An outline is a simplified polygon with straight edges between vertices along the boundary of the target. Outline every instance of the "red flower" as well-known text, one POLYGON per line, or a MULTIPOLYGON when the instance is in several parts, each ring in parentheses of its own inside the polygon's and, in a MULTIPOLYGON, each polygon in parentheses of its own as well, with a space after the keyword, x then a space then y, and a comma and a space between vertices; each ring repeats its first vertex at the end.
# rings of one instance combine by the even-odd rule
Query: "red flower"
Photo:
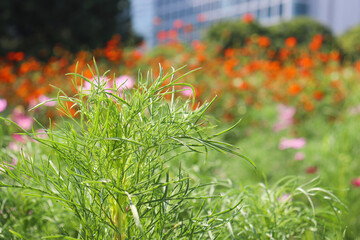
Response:
POLYGON ((22 52, 9 52, 7 55, 7 59, 11 61, 18 61, 18 62, 23 60, 24 58, 24 53, 22 52))
POLYGON ((317 166, 311 166, 307 168, 306 169, 306 173, 308 174, 312 174, 316 173, 318 169, 317 166))

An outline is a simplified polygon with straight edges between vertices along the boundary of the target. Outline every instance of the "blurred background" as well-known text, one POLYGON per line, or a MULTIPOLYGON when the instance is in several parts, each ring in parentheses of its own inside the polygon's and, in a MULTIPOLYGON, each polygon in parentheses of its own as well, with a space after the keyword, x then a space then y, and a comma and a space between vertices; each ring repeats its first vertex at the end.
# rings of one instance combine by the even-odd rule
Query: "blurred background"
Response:
MULTIPOLYGON (((272 26, 302 16, 308 17, 325 26, 336 36, 340 36, 353 27, 360 23, 360 2, 356 0, 106 0, 102 1, 98 0, 79 1, 63 0, 48 1, 44 0, 30 0, 25 2, 20 0, 3 0, 0 4, 0 54, 4 55, 11 51, 19 51, 42 58, 48 57, 53 54, 52 50, 54 46, 61 46, 73 52, 82 49, 94 49, 98 47, 104 47, 106 42, 115 34, 119 34, 123 43, 127 45, 136 45, 143 41, 150 48, 164 42, 176 39, 186 42, 190 42, 196 39, 203 39, 208 28, 223 20, 234 20, 249 16, 265 26, 272 26)), ((303 34, 307 34, 305 29, 300 30, 304 30, 303 34)), ((292 29, 283 29, 292 31, 292 29)))
POLYGON ((173 30, 177 30, 177 37, 184 41, 189 41, 201 38, 202 34, 209 26, 213 25, 222 20, 236 20, 247 14, 249 14, 263 25, 274 25, 284 21, 290 20, 300 16, 306 16, 311 18, 326 26, 336 35, 341 35, 350 28, 360 23, 360 15, 358 11, 360 8, 360 2, 356 0, 132 0, 131 13, 134 31, 144 37, 149 46, 153 46, 168 38, 172 38, 174 34, 173 30))
POLYGON ((116 33, 122 35, 122 41, 129 44, 133 44, 137 42, 137 37, 133 33, 131 25, 130 4, 129 0, 106 0, 102 1, 96 0, 82 1, 60 0, 51 1, 41 0, 31 0, 26 2, 19 0, 5 0, 0 2, 0 53, 3 55, 10 51, 20 51, 30 55, 35 55, 41 58, 47 58, 53 54, 52 50, 54 46, 61 46, 73 52, 83 49, 93 49, 104 46, 107 41, 116 33))

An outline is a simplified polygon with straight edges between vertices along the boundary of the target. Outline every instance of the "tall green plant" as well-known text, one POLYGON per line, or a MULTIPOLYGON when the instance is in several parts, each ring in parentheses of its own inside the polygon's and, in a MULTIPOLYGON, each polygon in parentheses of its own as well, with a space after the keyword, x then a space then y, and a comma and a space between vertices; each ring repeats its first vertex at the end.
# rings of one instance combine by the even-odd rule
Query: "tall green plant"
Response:
MULTIPOLYGON (((47 197, 60 203, 77 217, 80 223, 77 238, 86 239, 189 239, 206 235, 215 236, 230 219, 231 215, 224 216, 239 204, 233 203, 234 207, 222 209, 207 186, 194 185, 179 166, 178 172, 170 171, 166 163, 177 157, 182 158, 186 152, 206 152, 210 149, 234 154, 252 163, 232 146, 212 139, 228 130, 209 137, 204 130, 209 123, 203 115, 212 102, 194 108, 194 99, 182 100, 175 95, 185 86, 192 86, 178 81, 188 74, 176 77, 177 70, 165 75, 160 67, 160 76, 154 80, 150 72, 145 80, 140 74, 137 89, 125 89, 121 86, 108 87, 105 77, 106 73, 101 76, 94 61, 96 71, 93 75, 95 82, 77 73, 70 74, 74 79, 74 86, 80 79, 91 84, 91 91, 84 91, 81 86, 77 94, 72 98, 60 90, 57 100, 60 109, 69 118, 57 127, 51 126, 46 131, 46 138, 35 133, 24 132, 49 149, 49 153, 45 157, 41 155, 30 156, 22 150, 17 167, 11 171, 10 165, 5 170, 7 179, 0 182, 0 187, 13 187, 25 190, 37 197, 47 197), (168 95, 170 100, 165 100, 168 95)), ((58 236, 67 239, 75 239, 70 236, 58 236)))

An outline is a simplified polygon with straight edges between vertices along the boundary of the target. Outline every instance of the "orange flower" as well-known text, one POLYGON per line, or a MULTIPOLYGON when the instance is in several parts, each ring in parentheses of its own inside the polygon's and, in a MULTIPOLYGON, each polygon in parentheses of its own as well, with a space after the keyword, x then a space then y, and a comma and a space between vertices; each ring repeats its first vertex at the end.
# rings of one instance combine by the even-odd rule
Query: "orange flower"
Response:
POLYGON ((183 20, 179 19, 178 19, 174 21, 173 24, 173 28, 177 29, 181 29, 184 25, 184 24, 183 20))
POLYGON ((176 30, 172 29, 170 30, 169 30, 167 34, 168 38, 174 40, 178 38, 178 32, 176 30))
POLYGON ((226 48, 224 54, 226 58, 230 58, 234 56, 235 52, 235 50, 231 48, 227 48, 227 50, 226 48))
POLYGON ((19 70, 18 71, 19 75, 24 75, 29 72, 34 71, 35 71, 39 70, 41 66, 39 62, 36 59, 32 58, 27 61, 28 62, 23 62, 20 66, 19 70))
POLYGON ((283 72, 286 79, 286 80, 290 80, 294 78, 295 77, 297 72, 297 68, 294 66, 287 66, 283 68, 283 72))
POLYGON ((235 59, 229 59, 231 60, 226 60, 224 64, 224 69, 226 74, 231 77, 234 73, 234 69, 235 67, 238 63, 239 62, 235 59))
POLYGON ((288 93, 291 95, 296 95, 302 90, 300 85, 296 83, 295 83, 291 85, 290 86, 288 89, 288 93))
POLYGON ((118 48, 115 48, 111 46, 104 49, 104 56, 109 60, 113 62, 117 62, 121 60, 122 58, 122 50, 118 48))
POLYGON ((91 70, 88 68, 84 70, 83 75, 85 77, 89 79, 92 79, 93 78, 93 74, 91 70))
POLYGON ((204 54, 200 53, 201 54, 197 54, 196 57, 197 61, 200 63, 207 61, 206 60, 206 56, 204 54))
POLYGON ((192 41, 191 45, 193 49, 199 52, 202 52, 206 50, 206 48, 205 43, 204 45, 201 41, 197 40, 193 40, 195 41, 192 41))
POLYGON ((271 41, 268 37, 264 36, 260 36, 258 39, 258 45, 261 47, 266 48, 270 46, 271 42, 271 41))
POLYGON ((355 67, 360 74, 360 60, 359 60, 355 63, 355 67))
POLYGON ((324 95, 324 92, 319 90, 318 90, 314 92, 314 96, 315 100, 319 101, 323 99, 324 95))
POLYGON ((339 52, 337 51, 331 51, 330 55, 329 56, 330 59, 334 61, 339 61, 341 58, 341 56, 339 52))
POLYGON ((297 43, 297 39, 294 37, 288 37, 285 41, 285 45, 290 48, 291 48, 295 47, 297 43))
POLYGON ((22 98, 24 99, 32 92, 31 88, 30 79, 29 81, 28 79, 24 81, 16 90, 16 94, 17 96, 22 98))
POLYGON ((315 34, 313 38, 309 45, 310 50, 315 51, 319 50, 322 46, 324 38, 323 35, 319 34, 315 34))
POLYGON ((254 17, 251 13, 247 13, 243 15, 242 18, 243 22, 248 24, 249 23, 253 22, 254 21, 254 17))
POLYGON ((132 50, 131 57, 137 61, 140 61, 142 57, 142 55, 143 55, 141 51, 137 50, 134 50, 133 52, 132 50))
POLYGON ((184 27, 184 32, 187 33, 191 33, 193 30, 193 25, 191 24, 186 24, 184 27))
POLYGON ((285 61, 291 54, 291 51, 290 50, 286 48, 283 48, 279 50, 279 58, 281 61, 285 61))
POLYGON ((313 60, 309 57, 304 57, 300 59, 299 60, 299 65, 302 67, 306 68, 310 68, 313 64, 313 60))
POLYGON ((313 110, 314 108, 314 104, 310 101, 305 101, 304 104, 304 109, 309 112, 313 110))
POLYGON ((107 43, 107 47, 112 47, 114 48, 118 46, 121 40, 121 36, 119 34, 115 34, 107 43))
POLYGON ((64 103, 63 101, 64 107, 66 109, 60 108, 62 109, 58 109, 61 115, 69 116, 67 115, 69 114, 73 117, 77 116, 76 115, 76 111, 77 112, 75 108, 75 103, 74 103, 70 101, 65 101, 64 103))
POLYGON ((12 67, 9 65, 7 65, 0 68, 0 82, 9 83, 15 82, 14 81, 16 77, 12 72, 12 67))
POLYGON ((158 41, 160 41, 161 42, 166 40, 167 36, 167 35, 166 31, 162 30, 157 32, 157 37, 158 41))

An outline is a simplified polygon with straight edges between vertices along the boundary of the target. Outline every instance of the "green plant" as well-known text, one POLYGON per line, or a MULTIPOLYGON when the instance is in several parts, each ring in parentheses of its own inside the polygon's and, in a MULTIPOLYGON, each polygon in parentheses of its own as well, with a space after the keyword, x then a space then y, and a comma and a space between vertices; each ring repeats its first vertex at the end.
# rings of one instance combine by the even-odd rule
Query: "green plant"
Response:
MULTIPOLYGON (((60 203, 78 218, 78 238, 85 239, 189 239, 209 234, 215 236, 223 232, 222 226, 226 225, 234 215, 229 214, 240 202, 234 202, 230 208, 222 209, 216 195, 212 193, 207 185, 193 184, 180 167, 175 171, 171 171, 167 165, 170 160, 184 157, 187 152, 206 152, 210 149, 231 153, 250 161, 229 144, 217 141, 212 139, 229 130, 209 136, 205 133, 206 126, 211 126, 204 113, 212 102, 194 108, 194 101, 175 99, 175 93, 185 86, 192 87, 178 81, 188 74, 175 78, 176 70, 164 75, 161 68, 159 77, 154 80, 150 72, 144 80, 140 74, 137 89, 124 89, 120 86, 108 87, 108 82, 104 81, 106 73, 101 76, 94 61, 96 71, 93 75, 95 82, 77 73, 69 74, 74 77, 74 86, 81 79, 91 84, 91 91, 85 91, 81 86, 76 96, 70 97, 60 90, 57 100, 60 110, 70 119, 55 128, 50 124, 50 129, 45 129, 46 137, 24 131, 28 135, 47 148, 44 154, 30 154, 25 151, 21 151, 17 165, 13 170, 4 162, 6 179, 0 181, 0 187, 10 187, 22 189, 36 197, 45 197, 60 203), (164 100, 169 96, 170 101, 164 100)), ((50 237, 62 237, 66 239, 75 239, 71 236, 59 235, 50 237)))
POLYGON ((238 21, 225 21, 215 24, 209 28, 205 35, 205 39, 211 42, 220 44, 223 49, 230 48, 236 48, 243 47, 248 39, 253 36, 268 35, 268 29, 255 22, 246 23, 242 21, 236 20, 238 21))
POLYGON ((339 46, 334 36, 330 29, 313 19, 306 17, 299 17, 291 20, 282 22, 269 28, 270 35, 274 43, 276 48, 282 47, 286 38, 293 37, 297 39, 299 45, 302 46, 307 47, 310 42, 311 42, 313 37, 318 34, 324 37, 323 49, 327 51, 336 50, 340 50, 339 46))
POLYGON ((346 211, 343 205, 337 197, 330 192, 322 188, 318 187, 317 179, 314 179, 302 185, 298 178, 289 176, 281 179, 270 187, 266 184, 252 185, 244 187, 239 197, 243 199, 243 206, 240 212, 234 219, 235 225, 238 224, 237 228, 238 236, 248 239, 324 239, 327 237, 334 239, 342 239, 340 219, 346 211), (320 203, 325 204, 321 207, 320 203))
POLYGON ((350 57, 352 59, 359 59, 360 53, 360 44, 358 40, 359 40, 360 36, 360 26, 356 26, 352 28, 339 37, 339 42, 341 46, 344 50, 348 57, 350 57))

